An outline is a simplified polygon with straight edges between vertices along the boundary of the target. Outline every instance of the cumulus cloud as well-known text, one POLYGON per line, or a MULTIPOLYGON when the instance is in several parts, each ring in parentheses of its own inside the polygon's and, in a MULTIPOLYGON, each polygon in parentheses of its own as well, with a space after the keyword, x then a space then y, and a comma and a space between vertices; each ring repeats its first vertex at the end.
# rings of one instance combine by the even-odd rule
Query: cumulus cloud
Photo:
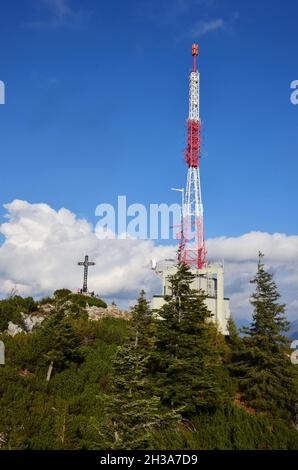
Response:
MULTIPOLYGON (((31 204, 25 201, 16 200, 4 206, 7 211, 6 220, 0 227, 4 240, 0 248, 0 295, 7 296, 15 286, 20 294, 38 297, 48 295, 58 288, 65 287, 75 291, 82 283, 82 268, 76 265, 87 254, 97 264, 90 269, 89 288, 109 300, 115 299, 122 307, 133 302, 142 288, 150 295, 161 292, 160 281, 150 269, 150 259, 154 258, 160 260, 175 256, 175 246, 159 245, 152 241, 128 239, 115 240, 98 238, 95 228, 87 221, 78 217, 70 211, 64 208, 56 211, 47 204, 31 204)), ((251 311, 249 300, 253 287, 249 282, 256 272, 258 250, 264 251, 266 266, 274 275, 282 296, 282 301, 287 303, 289 319, 298 318, 298 236, 275 233, 251 232, 238 237, 220 237, 207 240, 207 245, 209 261, 225 260, 225 294, 231 298, 231 308, 235 317, 248 318, 251 311)))
POLYGON ((145 240, 122 240, 98 239, 95 229, 86 220, 77 218, 72 212, 63 208, 56 211, 46 204, 31 204, 25 201, 16 200, 4 206, 8 212, 6 216, 7 221, 1 225, 0 231, 6 239, 0 248, 0 294, 7 295, 15 286, 22 295, 44 296, 61 287, 66 287, 74 290, 82 285, 82 268, 77 266, 77 262, 83 260, 86 253, 97 265, 90 268, 89 283, 89 288, 104 297, 129 301, 135 299, 142 287, 151 295, 153 290, 160 291, 159 281, 150 269, 150 258, 162 259, 173 255, 174 248, 165 246, 155 246, 153 242, 145 240))
POLYGON ((238 237, 221 237, 208 240, 207 245, 210 260, 223 259, 225 264, 225 284, 226 294, 231 297, 232 311, 236 317, 247 317, 251 311, 248 301, 252 292, 254 287, 249 283, 256 271, 257 256, 259 251, 264 252, 266 268, 273 274, 282 297, 281 301, 287 303, 287 310, 289 318, 298 318, 298 312, 297 303, 298 295, 298 235, 291 236, 280 233, 271 234, 262 232, 251 232, 238 237))

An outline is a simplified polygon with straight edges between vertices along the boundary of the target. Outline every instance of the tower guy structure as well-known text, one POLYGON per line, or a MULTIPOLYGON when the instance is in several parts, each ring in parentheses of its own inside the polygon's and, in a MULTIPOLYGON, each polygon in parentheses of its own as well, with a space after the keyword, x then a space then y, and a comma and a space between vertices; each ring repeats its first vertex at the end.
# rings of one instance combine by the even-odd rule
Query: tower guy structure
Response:
MULTIPOLYGON (((207 253, 205 244, 204 229, 203 207, 201 190, 200 173, 201 128, 200 109, 200 74, 197 68, 198 44, 192 44, 193 65, 189 77, 189 112, 187 122, 187 143, 184 155, 187 167, 187 179, 185 191, 180 189, 183 193, 181 213, 181 226, 179 239, 178 263, 183 263, 189 266, 195 275, 192 288, 205 290, 206 297, 205 302, 211 313, 212 320, 216 323, 218 328, 224 335, 228 335, 228 322, 230 315, 229 299, 224 297, 224 268, 223 263, 215 263, 211 264, 207 262, 207 253)), ((152 308, 158 310, 165 302, 165 296, 171 296, 171 288, 168 276, 175 274, 177 267, 177 260, 165 260, 158 263, 153 259, 152 267, 161 278, 163 287, 162 295, 155 295, 152 300, 152 308)))
POLYGON ((204 233, 203 208, 201 192, 200 175, 200 158, 201 136, 200 103, 200 74, 196 66, 196 61, 198 54, 198 45, 192 44, 193 68, 189 77, 189 113, 187 123, 187 146, 185 152, 185 160, 188 168, 187 177, 187 181, 182 210, 182 219, 178 260, 192 267, 199 269, 206 267, 207 262, 206 257, 206 251, 204 233))

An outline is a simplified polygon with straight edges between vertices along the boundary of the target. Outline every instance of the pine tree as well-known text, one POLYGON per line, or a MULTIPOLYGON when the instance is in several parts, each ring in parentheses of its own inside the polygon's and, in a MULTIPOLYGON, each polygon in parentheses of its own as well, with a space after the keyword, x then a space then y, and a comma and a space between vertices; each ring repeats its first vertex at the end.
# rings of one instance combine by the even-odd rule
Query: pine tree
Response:
POLYGON ((251 281, 256 287, 251 299, 251 303, 254 309, 251 327, 242 329, 247 335, 244 340, 244 350, 243 359, 238 368, 242 373, 241 388, 245 401, 251 406, 259 410, 286 417, 290 417, 293 414, 295 399, 294 368, 289 359, 289 341, 285 334, 290 324, 285 319, 285 305, 278 302, 280 296, 272 275, 266 271, 263 262, 263 254, 259 253, 258 269, 256 275, 251 281))
POLYGON ((243 346, 243 341, 236 326, 235 322, 231 316, 228 321, 228 330, 229 334, 226 337, 226 343, 229 349, 227 356, 228 367, 232 374, 233 375, 237 375, 237 371, 238 369, 237 365, 242 352, 243 346))
POLYGON ((152 312, 150 308, 150 304, 147 300, 145 296, 145 292, 146 291, 142 290, 136 304, 132 310, 132 316, 131 323, 133 335, 132 340, 135 346, 139 349, 149 349, 153 347, 154 339, 154 327, 152 319, 152 312))
POLYGON ((152 444, 152 432, 156 429, 178 419, 179 415, 165 412, 160 406, 160 398, 151 394, 150 374, 149 370, 152 352, 152 346, 154 342, 153 333, 152 313, 143 290, 136 305, 132 310, 131 327, 132 331, 129 344, 118 348, 113 367, 113 385, 112 389, 113 395, 108 403, 107 409, 110 417, 110 424, 106 438, 108 446, 114 449, 143 449, 150 448, 152 444))
POLYGON ((65 315, 65 311, 61 308, 51 313, 50 317, 44 322, 41 328, 39 340, 42 342, 45 353, 43 354, 48 362, 49 360, 49 367, 47 377, 47 381, 50 380, 53 368, 61 369, 69 365, 69 363, 73 361, 75 362, 80 360, 81 358, 79 350, 80 342, 79 338, 69 320, 65 315))
POLYGON ((156 331, 157 338, 156 347, 156 390, 160 392, 163 403, 174 409, 183 410, 183 415, 187 417, 201 410, 215 408, 225 401, 224 387, 226 378, 221 362, 220 351, 222 343, 217 340, 218 333, 215 326, 211 323, 211 315, 205 304, 205 293, 191 289, 191 285, 195 277, 190 268, 183 264, 179 264, 176 273, 169 278, 173 296, 167 297, 167 303, 158 311, 163 320, 158 320, 156 331))
POLYGON ((114 362, 112 394, 109 399, 108 406, 108 412, 110 417, 109 440, 109 446, 113 449, 131 449, 150 448, 151 430, 158 424, 159 420, 158 410, 159 406, 159 398, 150 396, 147 392, 148 385, 146 373, 147 365, 147 358, 144 358, 136 346, 123 346, 119 347, 114 362))
POLYGON ((233 349, 237 349, 238 346, 240 346, 241 340, 236 324, 233 318, 231 316, 228 321, 228 330, 229 334, 226 338, 228 343, 233 349))

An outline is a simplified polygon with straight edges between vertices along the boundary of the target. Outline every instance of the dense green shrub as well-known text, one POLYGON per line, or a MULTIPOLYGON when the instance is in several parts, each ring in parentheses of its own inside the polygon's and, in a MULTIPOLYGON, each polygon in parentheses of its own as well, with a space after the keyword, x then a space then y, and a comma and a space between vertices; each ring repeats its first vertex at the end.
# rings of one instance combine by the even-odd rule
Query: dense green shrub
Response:
POLYGON ((266 415, 250 414, 238 407, 234 406, 230 406, 213 414, 201 414, 192 420, 191 426, 186 422, 176 429, 168 429, 155 433, 154 440, 156 448, 172 450, 170 449, 216 450, 254 450, 287 449, 298 450, 298 433, 295 429, 290 427, 283 420, 276 420, 266 415))
POLYGON ((93 306, 105 308, 107 307, 107 304, 102 300, 96 297, 88 296, 81 294, 70 294, 68 298, 70 300, 74 303, 82 307, 86 307, 88 303, 89 307, 93 306))
POLYGON ((68 289, 65 288, 59 289, 53 292, 55 293, 53 294, 55 299, 61 299, 66 300, 72 292, 68 289))
POLYGON ((32 297, 23 298, 19 296, 14 296, 7 299, 0 300, 0 331, 6 331, 9 321, 11 321, 19 325, 22 325, 22 318, 21 313, 27 314, 31 313, 37 309, 37 305, 32 297))

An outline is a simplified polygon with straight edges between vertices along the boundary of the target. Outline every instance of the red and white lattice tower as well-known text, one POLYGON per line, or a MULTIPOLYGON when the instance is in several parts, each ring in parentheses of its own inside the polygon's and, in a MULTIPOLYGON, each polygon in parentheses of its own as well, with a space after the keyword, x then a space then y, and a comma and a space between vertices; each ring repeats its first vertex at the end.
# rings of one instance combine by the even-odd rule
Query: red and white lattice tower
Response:
POLYGON ((187 182, 182 210, 182 220, 179 249, 178 254, 178 261, 186 264, 194 268, 201 269, 207 266, 205 242, 204 236, 203 207, 201 194, 200 175, 199 166, 200 168, 201 125, 199 107, 200 76, 196 64, 196 59, 198 55, 198 45, 192 44, 193 65, 193 69, 190 74, 189 81, 189 114, 187 122, 187 147, 185 151, 185 159, 188 167, 187 182))

